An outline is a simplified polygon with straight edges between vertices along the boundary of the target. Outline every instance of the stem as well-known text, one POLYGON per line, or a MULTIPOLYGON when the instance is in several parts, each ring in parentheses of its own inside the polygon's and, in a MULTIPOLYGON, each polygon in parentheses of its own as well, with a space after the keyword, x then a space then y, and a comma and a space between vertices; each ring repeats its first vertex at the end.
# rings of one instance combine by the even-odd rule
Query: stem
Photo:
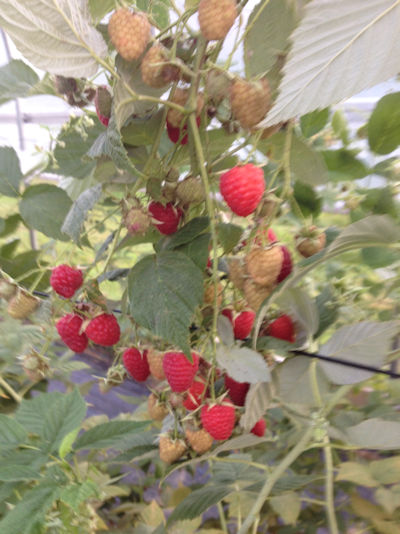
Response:
POLYGON ((334 492, 333 467, 332 449, 328 435, 326 435, 324 441, 324 449, 325 471, 325 496, 326 510, 330 534, 339 534, 339 532, 335 513, 334 492))
POLYGON ((6 381, 0 376, 0 386, 2 386, 11 396, 18 404, 22 402, 23 399, 22 398, 6 381))
POLYGON ((217 506, 218 508, 219 515, 220 517, 221 527, 224 533, 229 534, 226 521, 224 512, 223 507, 221 502, 218 502, 217 506))
POLYGON ((298 443, 275 468, 267 479, 247 518, 238 532, 238 534, 246 534, 258 515, 264 503, 268 497, 275 484, 284 473, 290 466, 304 451, 308 445, 314 431, 314 426, 309 426, 298 443))

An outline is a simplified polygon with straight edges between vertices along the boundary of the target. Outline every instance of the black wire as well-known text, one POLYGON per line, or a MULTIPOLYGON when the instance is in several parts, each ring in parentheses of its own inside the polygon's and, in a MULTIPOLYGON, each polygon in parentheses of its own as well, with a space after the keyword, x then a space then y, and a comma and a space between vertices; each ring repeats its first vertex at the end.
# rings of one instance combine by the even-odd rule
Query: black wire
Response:
MULTIPOLYGON (((299 350, 295 349, 290 351, 290 353, 300 355, 306 356, 310 358, 315 358, 324 361, 361 370, 379 374, 383 374, 389 376, 393 378, 400 378, 400 374, 396 373, 392 371, 384 370, 371 366, 355 362, 344 360, 337 358, 326 356, 316 353, 310 353, 303 350, 299 350)), ((48 298, 50 295, 47 293, 37 291, 32 292, 37 296, 48 298)), ((191 333, 197 329, 197 328, 194 324, 190 328, 191 333)), ((117 309, 113 309, 112 312, 121 314, 123 312, 117 309)))
POLYGON ((325 356, 317 353, 310 353, 306 351, 300 350, 291 350, 290 353, 306 356, 312 358, 314 358, 331 363, 337 364, 370 372, 382 374, 389 376, 393 378, 400 378, 400 374, 390 371, 381 369, 371 366, 350 361, 344 360, 337 358, 325 356))

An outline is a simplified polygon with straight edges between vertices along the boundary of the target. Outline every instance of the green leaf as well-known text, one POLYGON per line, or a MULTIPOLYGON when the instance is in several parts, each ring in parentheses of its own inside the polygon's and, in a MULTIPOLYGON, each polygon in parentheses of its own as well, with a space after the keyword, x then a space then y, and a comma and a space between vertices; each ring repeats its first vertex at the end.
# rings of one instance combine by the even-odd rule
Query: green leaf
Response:
POLYGON ((203 272, 206 267, 209 255, 210 242, 211 238, 211 234, 207 233, 200 235, 190 242, 177 248, 176 250, 181 252, 188 256, 197 267, 203 272))
POLYGON ((377 154, 387 154, 395 150, 400 143, 400 92, 387 94, 379 100, 368 121, 368 138, 370 149, 377 154))
POLYGON ((371 418, 373 419, 368 419, 354 426, 349 427, 344 431, 349 443, 357 446, 363 449, 392 450, 398 450, 400 441, 400 422, 389 421, 378 418, 371 418))
POLYGON ((80 233, 89 211, 93 208, 100 198, 102 193, 102 184, 98 184, 83 192, 73 204, 68 213, 62 225, 61 231, 71 237, 75 243, 79 242, 80 233))
POLYGON ((132 119, 123 127, 121 129, 122 140, 124 144, 128 144, 134 146, 145 146, 153 143, 157 132, 160 126, 160 122, 163 115, 163 110, 161 110, 149 117, 137 118, 132 119))
POLYGON ((272 108, 260 126, 265 127, 338 103, 363 90, 396 76, 399 69, 397 59, 399 54, 398 27, 399 4, 390 0, 370 0, 360 3, 341 0, 330 2, 323 0, 314 0, 304 4, 303 15, 299 24, 290 37, 292 45, 284 69, 284 76, 279 88, 279 94, 272 108), (323 43, 321 47, 315 43, 323 43))
POLYGON ((19 422, 12 418, 3 414, 0 414, 0 449, 3 450, 9 448, 13 448, 22 443, 26 440, 27 435, 27 431, 19 422))
POLYGON ((210 507, 218 503, 233 491, 231 487, 224 485, 212 486, 208 485, 206 486, 194 491, 178 504, 168 519, 167 525, 171 525, 175 521, 187 519, 193 519, 197 517, 207 510, 210 507))
MULTIPOLYGON (((343 327, 336 331, 328 341, 320 349, 321 354, 366 365, 370 365, 378 368, 382 366, 388 353, 391 349, 392 339, 398 331, 400 326, 400 322, 396 321, 390 321, 378 323, 370 321, 366 321, 356 324, 343 327)), ((373 373, 326 362, 321 361, 319 364, 323 369, 329 380, 336 384, 353 384, 364 380, 372 376, 373 373)))
POLYGON ((283 58, 288 47, 288 39, 297 22, 297 16, 296 3, 290 0, 270 0, 268 3, 260 2, 254 9, 249 18, 244 41, 244 60, 246 72, 246 77, 252 77, 268 71, 273 67, 277 60, 283 58))
POLYGON ((144 83, 142 79, 139 60, 131 61, 127 61, 118 55, 116 59, 116 67, 119 77, 114 87, 114 92, 113 103, 116 119, 116 125, 118 129, 122 128, 128 119, 133 115, 137 117, 143 117, 151 113, 156 106, 154 102, 143 100, 134 100, 131 95, 126 86, 129 86, 136 94, 158 98, 165 92, 165 88, 152 88, 144 83))
POLYGON ((71 431, 67 434, 65 436, 62 440, 59 447, 58 453, 61 459, 63 459, 71 452, 73 443, 74 443, 79 433, 81 427, 77 427, 77 428, 71 431))
POLYGON ((138 435, 142 434, 144 429, 150 424, 146 421, 111 421, 96 426, 83 433, 77 440, 74 445, 74 450, 87 449, 101 449, 112 448, 118 450, 125 450, 131 448, 136 441, 138 435))
POLYGON ((235 246, 237 245, 243 233, 243 228, 237 225, 230 223, 218 223, 217 227, 217 231, 218 239, 222 247, 225 255, 232 251, 235 246))
POLYGON ((19 214, 9 215, 6 219, 2 219, 4 226, 2 225, 3 230, 0 233, 0 237, 6 237, 7 235, 14 234, 18 228, 19 224, 22 220, 19 214))
POLYGON ((190 221, 184 226, 179 230, 171 236, 167 236, 164 240, 164 242, 160 249, 170 250, 191 242, 197 237, 208 229, 209 225, 209 217, 196 217, 190 221))
POLYGON ((329 150, 321 151, 322 156, 323 156, 329 172, 330 179, 336 182, 344 181, 362 178, 368 174, 369 170, 363 162, 356 158, 353 151, 345 149, 340 149, 336 150, 329 150))
POLYGON ((337 110, 333 115, 331 123, 332 124, 332 128, 336 136, 340 138, 344 146, 347 146, 349 143, 349 135, 348 124, 345 116, 342 110, 337 110))
POLYGON ((202 273, 186 255, 177 251, 163 251, 158 254, 145 257, 134 266, 128 278, 128 285, 131 314, 136 322, 151 331, 153 335, 158 336, 182 348, 186 352, 190 352, 188 327, 191 323, 196 307, 202 302, 203 292, 203 278, 202 273))
POLYGON ((380 459, 380 460, 371 461, 368 466, 371 474, 379 483, 384 484, 395 484, 399 482, 400 478, 400 457, 399 455, 389 458, 380 459))
POLYGON ((343 463, 339 464, 338 468, 338 472, 336 476, 336 481, 346 481, 350 482, 367 487, 377 487, 379 483, 371 474, 368 466, 357 462, 348 461, 343 463))
POLYGON ((323 129, 326 125, 329 119, 330 112, 330 108, 325 108, 320 110, 316 110, 312 112, 302 116, 300 120, 300 124, 302 132, 305 137, 312 137, 323 129))
POLYGON ((399 252, 393 250, 387 249, 380 247, 369 247, 361 250, 362 261, 371 268, 375 269, 379 268, 386 267, 395 263, 399 258, 399 252))
POLYGON ((397 212, 398 208, 395 202, 392 187, 384 187, 382 188, 377 188, 369 189, 366 193, 364 200, 361 202, 361 206, 364 210, 369 211, 375 214, 387 214, 393 217, 397 217, 397 212))
POLYGON ((268 365, 260 354, 246 347, 219 345, 217 349, 217 361, 220 366, 226 370, 230 377, 239 382, 247 382, 253 384, 261 382, 270 382, 270 373, 268 365))
POLYGON ((8 533, 29 534, 33 525, 38 521, 42 519, 48 510, 59 495, 60 489, 57 483, 46 481, 23 494, 23 499, 19 501, 17 505, 8 512, 0 522, 0 532, 8 533))
POLYGON ((62 489, 59 496, 60 500, 70 506, 74 511, 78 513, 80 504, 94 496, 98 494, 99 490, 97 484, 90 480, 86 480, 81 483, 77 484, 72 484, 62 489))
POLYGON ((43 423, 43 428, 42 437, 48 442, 50 451, 57 450, 65 436, 80 426, 85 416, 87 407, 84 400, 77 389, 68 394, 61 394, 54 403, 47 408, 43 423))
MULTIPOLYGON (((316 406, 316 400, 313 395, 311 387, 310 376, 310 370, 311 360, 308 358, 297 356, 288 360, 277 368, 277 373, 279 384, 279 396, 285 403, 294 404, 303 404, 309 406, 316 406)), ((328 382, 321 369, 317 368, 317 376, 320 393, 322 397, 328 392, 329 388, 328 382)))
POLYGON ((30 467, 21 465, 5 465, 0 467, 0 481, 5 482, 22 481, 26 481, 35 480, 40 478, 40 473, 34 469, 30 467))
MULTIPOLYGON (((319 185, 328 182, 328 170, 321 154, 305 142, 296 136, 292 136, 290 144, 290 169, 293 179, 311 185, 319 185)), ((266 141, 265 145, 270 151, 270 157, 274 160, 279 161, 283 160, 286 138, 287 133, 279 132, 266 141)))
POLYGON ((88 121, 86 115, 78 117, 72 117, 69 122, 65 124, 57 138, 57 143, 54 152, 54 156, 56 161, 56 165, 46 170, 59 175, 83 179, 90 175, 97 163, 85 157, 90 148, 101 133, 105 131, 104 127, 98 120, 95 114, 92 114, 92 121, 88 121))
POLYGON ((0 105, 1 105, 8 101, 28 96, 30 90, 39 80, 39 78, 35 71, 21 60, 11 60, 9 63, 0 68, 0 105))
POLYGON ((150 2, 147 0, 137 0, 136 4, 137 8, 148 13, 151 17, 154 22, 159 29, 164 29, 168 27, 169 23, 169 0, 153 0, 150 2))
POLYGON ((48 184, 40 184, 27 187, 23 195, 20 204, 20 212, 24 221, 29 227, 39 231, 49 237, 63 241, 68 241, 69 237, 62 232, 61 228, 66 217, 71 207, 72 202, 64 190, 56 186, 48 184))
POLYGON ((103 0, 100 2, 97 0, 89 0, 89 7, 92 18, 95 24, 97 24, 103 19, 106 14, 115 9, 116 1, 114 0, 103 0))
POLYGON ((301 510, 301 501, 299 495, 293 492, 289 492, 278 496, 274 496, 270 497, 269 502, 274 511, 282 518, 284 523, 294 525, 297 520, 301 510))
POLYGON ((296 181, 293 188, 293 194, 294 198, 304 217, 307 217, 311 215, 315 217, 321 213, 323 202, 322 198, 316 192, 313 187, 300 181, 296 181))
POLYGON ((14 149, 10 147, 0 147, 0 193, 10 197, 19 197, 19 184, 23 178, 18 157, 14 149))
POLYGON ((339 304, 337 303, 329 286, 325 286, 322 291, 316 298, 316 303, 318 311, 319 319, 319 327, 315 335, 316 338, 320 336, 328 327, 332 325, 337 318, 338 314, 339 304))
MULTIPOLYGON (((374 496, 377 503, 381 505, 384 510, 391 516, 392 516, 395 511, 400 505, 400 494, 398 486, 394 486, 389 489, 381 487, 376 490, 374 496)), ((382 532, 386 532, 383 529, 382 532)))
POLYGON ((26 2, 22 0, 0 0, 0 25, 9 35, 20 52, 36 67, 54 74, 61 74, 65 76, 90 78, 97 72, 99 65, 96 57, 104 58, 107 54, 107 46, 101 34, 92 26, 87 6, 78 0, 72 0, 59 4, 56 9, 53 4, 38 2, 26 2))
POLYGON ((240 426, 249 433, 257 421, 263 416, 271 402, 272 398, 270 384, 264 382, 252 384, 246 396, 245 405, 245 411, 240 420, 240 426))

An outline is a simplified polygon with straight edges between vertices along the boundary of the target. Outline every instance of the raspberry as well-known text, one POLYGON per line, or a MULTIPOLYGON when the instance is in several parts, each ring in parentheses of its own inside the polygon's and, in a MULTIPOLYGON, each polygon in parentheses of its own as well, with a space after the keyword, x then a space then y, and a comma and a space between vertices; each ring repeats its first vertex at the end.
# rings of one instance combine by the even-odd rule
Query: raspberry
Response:
POLYGON ((66 298, 70 298, 75 294, 76 290, 80 288, 83 282, 83 275, 81 270, 73 268, 67 265, 63 264, 53 268, 52 273, 50 279, 50 283, 52 287, 56 292, 58 294, 66 298))
POLYGON ((221 404, 207 404, 202 407, 200 416, 203 427, 215 440, 227 440, 231 435, 235 425, 235 409, 230 399, 226 397, 221 404))
POLYGON ((122 203, 123 209, 123 222, 129 233, 133 235, 144 235, 149 228, 151 224, 151 220, 148 214, 142 208, 139 202, 135 199, 124 199, 122 203))
POLYGON ((106 86, 99 86, 96 91, 94 100, 96 112, 99 119, 102 124, 107 127, 109 123, 109 121, 111 114, 112 101, 112 97, 110 92, 106 86))
POLYGON ((246 396, 250 386, 250 384, 245 382, 238 382, 233 379, 227 375, 225 375, 225 387, 229 393, 229 397, 236 406, 244 406, 246 396))
POLYGON ((70 313, 59 319, 56 324, 56 328, 63 342, 73 351, 79 353, 83 352, 87 348, 88 342, 88 336, 84 333, 80 333, 83 321, 82 317, 76 314, 70 313))
POLYGON ((231 308, 224 308, 221 312, 222 315, 229 319, 229 320, 233 325, 234 320, 233 311, 231 308))
POLYGON ((149 348, 147 352, 147 358, 151 375, 158 380, 165 380, 165 374, 163 368, 163 359, 164 355, 162 352, 158 351, 153 348, 149 348))
MULTIPOLYGON (((215 287, 214 282, 210 281, 206 283, 204 293, 203 299, 205 304, 209 306, 213 306, 215 298, 215 287)), ((223 297, 223 292, 224 288, 222 284, 218 282, 217 287, 217 306, 220 307, 222 303, 223 297)))
POLYGON ((316 226, 312 226, 308 228, 303 228, 300 232, 296 237, 296 249, 303 257, 307 258, 321 251, 325 247, 326 241, 326 235, 324 232, 320 232, 316 226))
POLYGON ((288 315, 284 314, 279 317, 268 325, 266 333, 267 335, 293 343, 295 340, 295 329, 292 320, 288 315))
POLYGON ((279 241, 276 234, 272 228, 268 228, 267 234, 268 240, 272 243, 279 241))
POLYGON ((259 168, 250 163, 242 166, 237 166, 226 172, 220 177, 220 191, 224 199, 232 211, 236 214, 243 217, 247 216, 255 211, 261 199, 265 189, 265 184, 263 171, 259 168))
POLYGON ((255 316, 255 312, 251 310, 245 310, 240 313, 234 320, 234 337, 237 339, 246 339, 250 334, 253 327, 255 316))
MULTIPOLYGON (((181 127, 176 127, 170 124, 167 119, 166 124, 167 130, 167 134, 171 142, 175 144, 180 140, 180 145, 186 145, 188 142, 188 136, 187 132, 188 128, 186 124, 181 127)), ((200 125, 200 117, 196 117, 196 121, 198 126, 200 125)))
POLYGON ((247 279, 244 284, 243 290, 248 306, 256 312, 257 312, 260 307, 265 299, 270 295, 273 289, 273 286, 263 286, 256 283, 251 279, 247 279))
POLYGON ((109 22, 108 31, 111 41, 124 60, 131 61, 139 58, 144 51, 150 39, 151 27, 146 15, 143 13, 132 13, 128 8, 121 8, 114 12, 109 22))
POLYGON ((54 79, 55 89, 56 87, 57 92, 63 95, 67 95, 71 93, 74 93, 78 91, 78 86, 75 78, 69 77, 65 77, 60 75, 56 75, 54 79))
POLYGON ((164 354, 163 363, 164 372, 167 380, 172 390, 176 392, 183 392, 190 388, 199 365, 199 357, 196 353, 192 352, 193 363, 189 361, 183 352, 176 352, 172 351, 164 354))
POLYGON ((11 298, 8 303, 7 311, 12 318, 17 319, 25 319, 39 307, 40 303, 40 299, 32 295, 26 291, 20 288, 19 287, 16 295, 11 298))
POLYGON ((106 346, 111 346, 117 343, 120 338, 120 328, 117 320, 114 315, 104 313, 99 315, 91 320, 85 330, 85 333, 90 340, 99 345, 106 346))
POLYGON ((146 380, 150 373, 149 365, 147 359, 147 353, 146 349, 142 354, 137 348, 131 347, 133 348, 127 348, 123 353, 122 357, 125 368, 132 378, 138 382, 142 382, 146 380))
POLYGON ((157 421, 161 421, 165 418, 168 413, 168 410, 165 403, 160 402, 155 394, 151 393, 148 399, 148 412, 151 418, 157 421))
POLYGON ((180 439, 174 440, 167 436, 160 437, 159 446, 159 454, 161 460, 168 464, 172 464, 181 457, 184 453, 187 447, 184 441, 180 439))
POLYGON ((233 256, 228 259, 228 274, 229 278, 235 287, 240 290, 243 290, 246 279, 246 272, 244 262, 242 257, 238 256, 233 256))
POLYGON ((278 277, 276 281, 278 283, 282 282, 285 278, 291 274, 292 270, 292 260, 291 255, 287 247, 283 245, 280 246, 283 256, 282 265, 278 277))
POLYGON ((213 438, 205 429, 195 430, 186 429, 185 435, 191 447, 195 452, 199 454, 203 454, 208 451, 211 447, 213 443, 213 438))
MULTIPOLYGON (((186 120, 187 116, 178 110, 173 108, 169 108, 167 115, 167 124, 173 127, 177 128, 182 127, 185 120, 186 120)), ((187 89, 176 88, 171 98, 171 102, 179 105, 183 107, 187 104, 187 101, 189 97, 189 90, 187 89)), ((196 118, 199 118, 202 109, 204 104, 204 97, 200 92, 197 96, 196 118)))
POLYGON ((33 382, 39 382, 45 377, 49 370, 49 366, 44 358, 39 356, 39 355, 36 351, 32 350, 32 352, 28 354, 23 357, 22 366, 25 373, 29 379, 33 382))
POLYGON ((187 410, 194 410, 200 406, 202 397, 206 388, 206 384, 202 381, 195 380, 192 384, 188 390, 184 399, 183 404, 187 410))
POLYGON ((230 100, 232 112, 235 117, 243 128, 251 128, 260 122, 266 115, 270 108, 270 89, 267 79, 255 82, 249 82, 243 79, 238 79, 231 84, 230 95, 230 100))
POLYGON ((254 282, 263 286, 270 286, 276 282, 279 275, 280 274, 283 261, 283 253, 280 246, 274 245, 264 248, 256 246, 250 250, 245 259, 247 272, 251 277, 254 282))
POLYGON ((176 194, 178 198, 182 203, 187 204, 191 203, 194 204, 199 203, 205 200, 205 191, 203 183, 199 177, 192 176, 188 176, 182 181, 178 183, 176 190, 176 194))
POLYGON ((175 208, 172 203, 168 203, 164 206, 161 202, 152 201, 149 206, 148 209, 159 232, 165 235, 169 235, 175 233, 178 227, 181 218, 183 214, 179 208, 175 208))
POLYGON ((266 427, 266 423, 264 419, 260 419, 260 420, 256 422, 256 423, 251 430, 251 433, 255 434, 256 436, 263 437, 265 433, 266 427))
POLYGON ((143 82, 151 87, 160 88, 165 86, 178 77, 179 73, 179 69, 173 65, 169 65, 167 61, 167 56, 165 48, 159 44, 155 44, 148 50, 143 58, 141 65, 141 71, 143 82))
POLYGON ((210 40, 219 40, 224 38, 232 26, 237 16, 236 0, 201 0, 198 9, 198 18, 201 32, 205 39, 210 40))

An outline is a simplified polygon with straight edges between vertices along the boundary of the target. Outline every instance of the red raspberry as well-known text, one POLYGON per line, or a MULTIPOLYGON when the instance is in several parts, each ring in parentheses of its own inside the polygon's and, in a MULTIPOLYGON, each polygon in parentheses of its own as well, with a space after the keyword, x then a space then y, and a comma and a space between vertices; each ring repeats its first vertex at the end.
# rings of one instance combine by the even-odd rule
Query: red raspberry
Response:
POLYGON ((273 243, 277 241, 278 241, 277 235, 276 234, 272 228, 268 228, 267 235, 270 242, 273 243))
POLYGON ((246 339, 250 334, 253 327, 254 321, 256 315, 254 311, 250 310, 245 310, 240 313, 234 320, 234 337, 237 339, 246 339))
POLYGON ((255 211, 260 201, 265 190, 265 184, 263 170, 250 163, 242 166, 237 166, 226 172, 220 177, 220 191, 224 199, 233 212, 238 215, 245 217, 255 211))
MULTIPOLYGON (((175 144, 180 140, 180 145, 186 145, 188 142, 188 136, 187 132, 188 128, 187 124, 184 124, 182 128, 172 125, 168 120, 166 121, 167 133, 169 138, 171 142, 175 144)), ((200 121, 201 123, 200 117, 197 117, 196 120, 198 126, 200 126, 200 121)))
POLYGON ((291 274, 292 270, 292 260, 291 255, 287 247, 283 245, 281 245, 281 249, 283 254, 283 258, 280 272, 277 278, 277 283, 278 283, 282 282, 285 278, 291 274))
POLYGON ((76 291, 76 290, 80 288, 83 282, 83 275, 81 270, 73 268, 68 265, 63 264, 53 268, 52 273, 50 279, 50 283, 52 287, 56 292, 58 294, 66 298, 72 297, 76 291))
POLYGON ((263 437, 265 433, 266 427, 266 423, 264 419, 260 419, 254 426, 251 430, 251 433, 255 434, 256 436, 263 437))
POLYGON ((201 403, 201 399, 203 395, 206 385, 203 381, 196 380, 192 384, 188 390, 184 399, 183 404, 187 410, 193 410, 199 407, 201 403))
POLYGON ((117 320, 114 315, 104 313, 98 316, 97 316, 91 320, 86 329, 85 332, 88 338, 98 345, 107 346, 111 346, 117 343, 120 338, 120 328, 117 320))
POLYGON ((165 235, 169 235, 175 233, 178 227, 181 218, 183 213, 179 208, 175 208, 172 203, 168 203, 164 206, 162 203, 153 201, 149 204, 148 210, 152 217, 157 228, 161 233, 165 235))
POLYGON ((230 398, 236 406, 244 406, 247 393, 251 384, 244 382, 238 382, 233 379, 229 376, 225 374, 225 386, 228 392, 230 398))
POLYGON ((183 352, 176 352, 172 351, 164 354, 163 363, 163 367, 166 378, 173 392, 182 392, 188 390, 191 386, 199 365, 199 357, 196 353, 192 352, 193 363, 189 361, 183 352))
POLYGON ((86 334, 80 332, 82 326, 83 320, 79 315, 71 313, 64 316, 57 321, 56 326, 58 332, 63 342, 73 351, 78 353, 83 352, 87 348, 88 342, 88 338, 86 334))
POLYGON ((147 350, 144 350, 142 354, 137 348, 131 347, 133 348, 127 348, 123 353, 122 357, 125 368, 132 378, 138 382, 142 382, 146 380, 150 374, 149 365, 147 359, 147 350))
POLYGON ((228 318, 231 323, 233 324, 233 310, 229 308, 226 308, 222 310, 221 314, 227 318, 228 318))
POLYGON ((279 317, 275 320, 270 323, 267 328, 267 335, 293 343, 295 340, 295 329, 292 320, 288 315, 284 314, 279 317))
POLYGON ((231 435, 235 425, 235 409, 230 399, 226 397, 221 404, 216 404, 212 405, 208 404, 203 406, 201 410, 201 421, 204 428, 215 440, 227 440, 231 435))

